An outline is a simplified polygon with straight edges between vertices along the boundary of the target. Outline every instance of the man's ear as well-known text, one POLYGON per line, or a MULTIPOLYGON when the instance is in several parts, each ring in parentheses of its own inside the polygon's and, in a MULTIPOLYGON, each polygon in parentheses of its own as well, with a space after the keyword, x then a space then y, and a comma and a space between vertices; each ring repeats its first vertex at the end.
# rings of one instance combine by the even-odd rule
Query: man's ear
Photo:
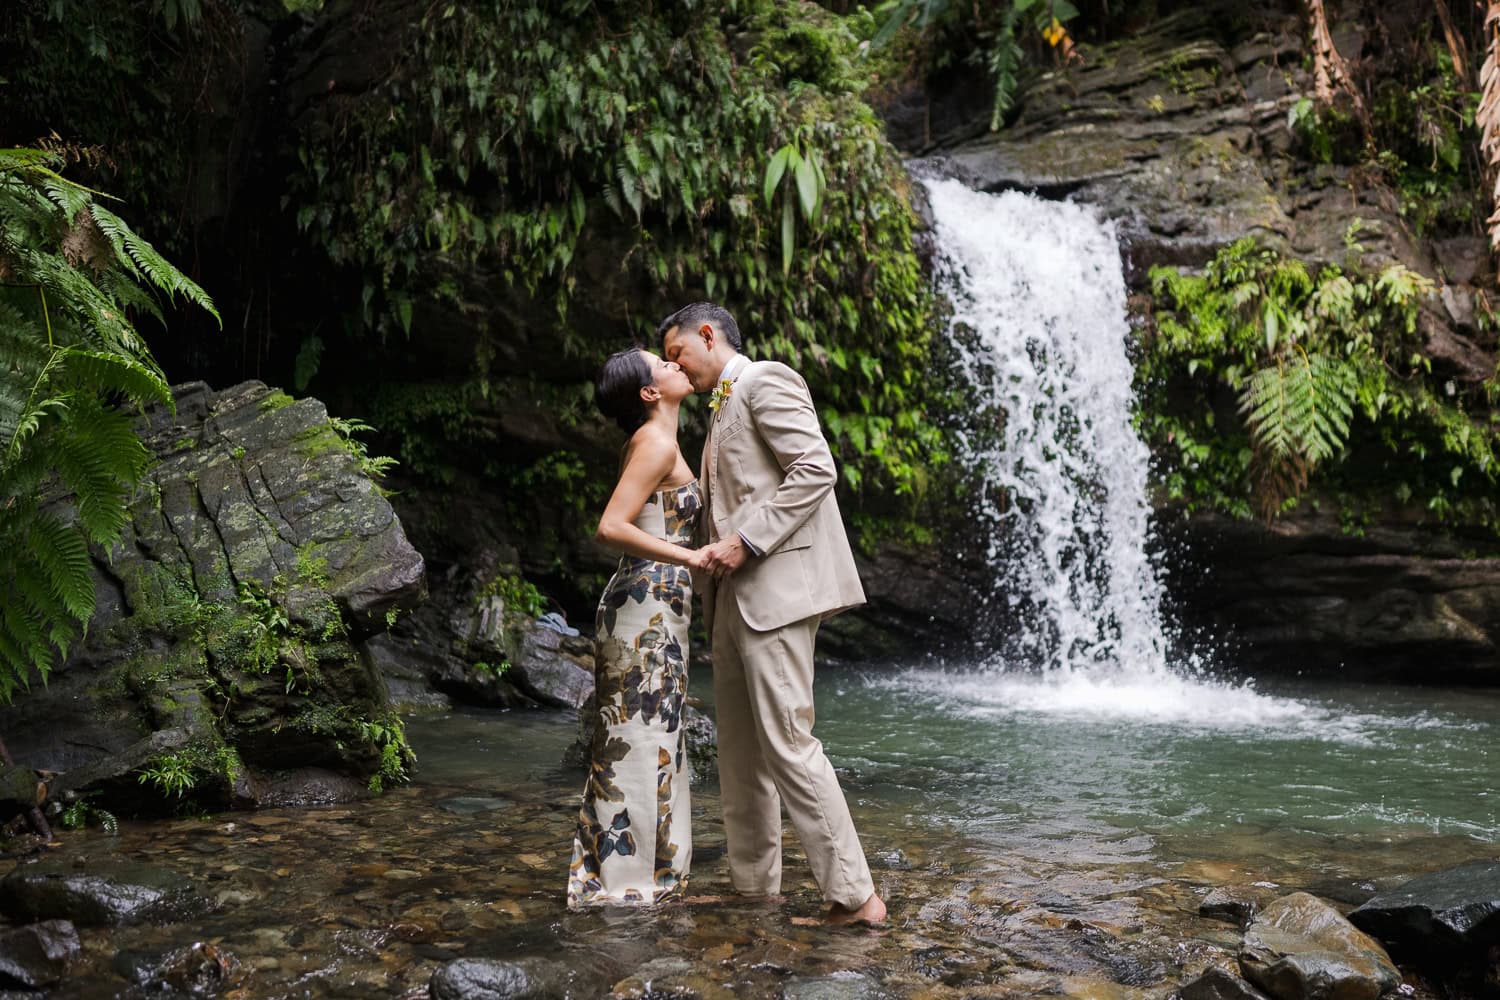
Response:
POLYGON ((704 343, 707 350, 711 352, 713 350, 715 338, 715 329, 711 324, 703 323, 698 332, 704 343))

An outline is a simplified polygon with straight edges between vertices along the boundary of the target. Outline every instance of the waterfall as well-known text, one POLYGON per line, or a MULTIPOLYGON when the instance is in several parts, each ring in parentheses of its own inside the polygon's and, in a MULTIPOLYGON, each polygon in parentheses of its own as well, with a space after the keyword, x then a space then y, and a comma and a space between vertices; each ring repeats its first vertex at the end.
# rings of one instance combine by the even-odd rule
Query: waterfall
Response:
POLYGON ((1020 632, 1009 638, 1002 654, 1005 665, 1039 669, 1048 675, 1125 676, 1143 680, 1166 673, 1167 644, 1162 609, 1163 589, 1148 554, 1150 522, 1147 494, 1149 452, 1132 427, 1132 365, 1127 355, 1126 292, 1116 231, 1086 207, 1012 192, 994 195, 973 191, 954 179, 927 180, 940 259, 939 281, 952 306, 952 336, 985 413, 1003 414, 997 433, 971 428, 959 447, 985 486, 978 512, 992 526, 990 558, 1020 632))

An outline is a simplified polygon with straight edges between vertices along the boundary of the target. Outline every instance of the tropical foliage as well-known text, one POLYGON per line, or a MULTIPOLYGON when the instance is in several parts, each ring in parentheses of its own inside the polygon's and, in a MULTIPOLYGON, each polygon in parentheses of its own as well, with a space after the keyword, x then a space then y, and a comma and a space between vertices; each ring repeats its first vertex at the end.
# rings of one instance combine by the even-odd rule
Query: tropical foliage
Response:
POLYGON ((1275 517, 1318 485, 1367 508, 1391 501, 1401 508, 1423 508, 1434 519, 1458 519, 1500 527, 1493 495, 1500 472, 1500 443, 1492 405, 1500 387, 1493 379, 1476 385, 1434 378, 1417 334, 1420 302, 1434 290, 1431 281, 1397 263, 1372 272, 1359 267, 1351 234, 1351 263, 1327 265, 1315 271, 1246 239, 1223 249, 1200 275, 1162 267, 1151 271, 1157 309, 1139 369, 1140 423, 1159 453, 1170 457, 1163 484, 1174 499, 1243 516, 1275 517))
POLYGON ((1069 0, 1011 0, 998 4, 970 4, 954 0, 887 0, 878 7, 884 22, 872 40, 876 48, 894 43, 904 30, 913 37, 911 44, 919 61, 930 69, 944 68, 957 53, 967 53, 967 60, 983 67, 993 83, 992 131, 1000 129, 1016 101, 1029 48, 1049 48, 1063 64, 1079 58, 1067 27, 1080 13, 1069 0), (953 35, 965 37, 968 41, 955 43, 953 35))
MULTIPOLYGON (((814 8, 755 0, 709 5, 599 4, 582 1, 561 5, 519 2, 434 6, 412 28, 392 75, 375 92, 331 109, 336 117, 304 144, 288 198, 307 237, 362 282, 354 326, 384 336, 425 337, 416 303, 435 299, 465 311, 495 291, 466 284, 464 268, 481 269, 516 297, 552 304, 560 350, 591 363, 618 337, 575 306, 598 295, 600 275, 620 280, 621 301, 602 307, 622 320, 629 301, 658 304, 628 319, 643 339, 673 306, 701 297, 722 301, 736 313, 751 352, 797 364, 810 380, 855 485, 867 476, 900 493, 919 493, 941 440, 926 414, 922 372, 930 331, 929 294, 912 242, 906 179, 871 110, 861 100, 856 38, 837 19, 814 8)), ((479 402, 494 351, 477 358, 479 402)))
POLYGON ((138 236, 93 193, 56 173, 57 158, 35 150, 0 150, 0 474, 0 551, 0 700, 8 701, 34 674, 42 678, 93 614, 94 601, 89 544, 105 550, 118 538, 127 516, 125 503, 149 465, 149 455, 134 431, 130 410, 153 402, 171 405, 167 384, 134 324, 137 317, 161 318, 160 299, 183 299, 217 315, 207 295, 138 236))

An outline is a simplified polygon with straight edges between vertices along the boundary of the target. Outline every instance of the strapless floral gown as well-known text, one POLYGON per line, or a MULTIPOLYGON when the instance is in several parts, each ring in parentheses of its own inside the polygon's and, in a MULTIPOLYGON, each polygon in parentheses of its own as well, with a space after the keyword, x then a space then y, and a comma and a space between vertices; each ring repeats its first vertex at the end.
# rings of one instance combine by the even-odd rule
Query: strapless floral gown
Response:
MULTIPOLYGON (((598 712, 591 750, 591 763, 576 832, 568 881, 568 907, 575 909, 602 904, 645 904, 683 892, 691 860, 690 805, 683 710, 687 684, 687 659, 692 587, 687 568, 624 555, 600 600, 596 617, 595 671, 598 712)), ((700 512, 699 488, 695 482, 653 494, 633 523, 646 532, 680 544, 690 545, 700 512)))

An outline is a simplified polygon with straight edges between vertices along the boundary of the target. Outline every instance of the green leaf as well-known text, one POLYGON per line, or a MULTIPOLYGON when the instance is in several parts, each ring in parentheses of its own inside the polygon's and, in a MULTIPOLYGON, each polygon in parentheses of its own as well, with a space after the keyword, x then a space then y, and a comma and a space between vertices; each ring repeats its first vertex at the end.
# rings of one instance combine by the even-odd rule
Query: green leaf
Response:
POLYGON ((818 204, 819 192, 815 169, 809 158, 801 158, 796 165, 795 178, 804 220, 811 222, 818 204))
POLYGON ((774 199, 775 192, 780 183, 788 165, 790 157, 795 153, 791 145, 784 145, 772 156, 764 178, 764 196, 766 204, 770 206, 774 199))
POLYGON ((782 261, 783 274, 789 274, 793 252, 795 236, 795 210, 793 200, 789 198, 783 200, 783 207, 781 229, 782 261))

